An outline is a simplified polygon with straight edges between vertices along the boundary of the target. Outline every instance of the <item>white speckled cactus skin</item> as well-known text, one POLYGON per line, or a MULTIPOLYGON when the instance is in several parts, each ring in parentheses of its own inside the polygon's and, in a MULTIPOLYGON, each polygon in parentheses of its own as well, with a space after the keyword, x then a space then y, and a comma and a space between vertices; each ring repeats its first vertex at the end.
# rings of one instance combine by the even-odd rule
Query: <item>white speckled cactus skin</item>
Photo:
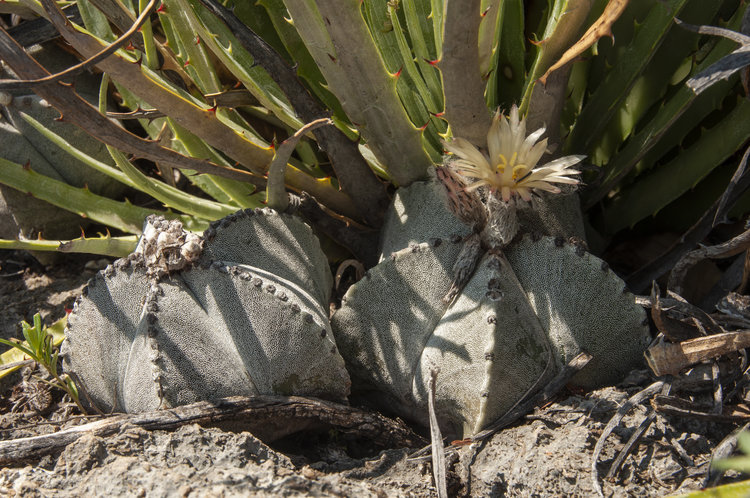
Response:
MULTIPOLYGON (((216 400, 230 395, 294 394, 343 399, 349 394, 349 378, 331 332, 327 311, 331 280, 326 258, 310 228, 297 218, 267 210, 241 211, 215 223, 201 237, 202 251, 194 263, 180 261, 180 257, 160 269, 142 241, 135 253, 114 263, 91 280, 69 318, 63 352, 64 368, 74 374, 80 388, 100 410, 136 412, 180 405, 202 400, 216 400)), ((147 225, 145 232, 154 240, 168 238, 163 234, 168 223, 162 219, 150 219, 148 223, 156 226, 156 236, 147 225)), ((190 253, 186 242, 182 242, 183 256, 190 253)))
POLYGON ((567 362, 584 349, 595 357, 588 366, 573 379, 584 388, 614 382, 642 361, 642 353, 650 339, 643 309, 636 305, 632 295, 624 291, 624 283, 599 259, 560 238, 529 234, 518 237, 507 247, 485 253, 472 276, 456 299, 449 304, 442 299, 452 284, 454 266, 464 239, 473 229, 452 214, 442 185, 431 180, 399 189, 383 228, 381 263, 349 289, 331 323, 355 383, 355 388, 364 391, 384 409, 427 424, 427 384, 431 367, 440 367, 436 390, 438 415, 444 430, 459 437, 474 434, 513 407, 525 394, 539 389, 567 362))

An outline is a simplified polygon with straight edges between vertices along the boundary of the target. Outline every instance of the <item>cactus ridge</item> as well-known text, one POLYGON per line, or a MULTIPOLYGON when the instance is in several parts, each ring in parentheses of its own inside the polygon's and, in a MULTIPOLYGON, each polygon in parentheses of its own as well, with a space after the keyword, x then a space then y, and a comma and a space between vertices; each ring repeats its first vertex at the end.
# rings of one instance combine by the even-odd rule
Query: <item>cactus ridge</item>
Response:
MULTIPOLYGON (((265 210, 250 213, 240 212, 212 225, 202 237, 203 249, 194 263, 179 266, 176 271, 153 273, 149 265, 158 260, 145 241, 136 253, 116 261, 89 281, 69 318, 63 352, 64 368, 75 373, 83 390, 100 409, 136 412, 180 405, 200 400, 213 400, 232 395, 274 394, 298 394, 340 399, 347 397, 350 381, 330 328, 322 292, 308 292, 304 282, 321 276, 324 282, 316 282, 318 291, 332 278, 318 269, 306 269, 289 280, 276 271, 285 257, 292 269, 325 259, 310 229, 297 219, 265 210), (279 245, 296 236, 300 241, 291 260, 279 245), (217 255, 236 256, 241 262, 216 260, 217 255), (271 262, 267 267, 252 266, 250 261, 271 262)), ((144 228, 144 239, 157 240, 168 230, 161 219, 148 219, 157 232, 144 228)))

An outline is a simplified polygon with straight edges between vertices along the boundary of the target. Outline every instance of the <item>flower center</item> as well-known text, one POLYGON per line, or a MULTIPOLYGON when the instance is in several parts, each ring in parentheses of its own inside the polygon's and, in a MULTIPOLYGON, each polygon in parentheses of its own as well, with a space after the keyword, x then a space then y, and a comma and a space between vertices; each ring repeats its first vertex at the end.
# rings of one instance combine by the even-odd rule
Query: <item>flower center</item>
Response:
POLYGON ((507 168, 512 168, 511 173, 511 177, 515 184, 527 177, 529 173, 529 168, 524 164, 516 164, 518 153, 514 152, 509 161, 504 154, 499 154, 499 163, 497 166, 497 170, 501 178, 507 168))

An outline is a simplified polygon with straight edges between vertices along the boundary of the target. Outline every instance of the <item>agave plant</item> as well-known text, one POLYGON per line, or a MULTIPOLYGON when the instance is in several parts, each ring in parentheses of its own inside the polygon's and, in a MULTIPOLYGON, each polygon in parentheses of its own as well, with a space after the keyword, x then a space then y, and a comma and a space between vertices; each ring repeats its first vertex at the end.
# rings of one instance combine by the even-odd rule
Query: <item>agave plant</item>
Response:
MULTIPOLYGON (((517 319, 532 328, 515 338, 539 353, 529 365, 514 370, 530 390, 579 348, 594 348, 604 360, 589 375, 608 369, 607 354, 617 340, 633 344, 622 366, 634 363, 645 336, 641 313, 628 298, 616 298, 627 320, 600 309, 585 321, 618 322, 621 327, 606 340, 595 334, 591 344, 575 330, 570 312, 581 304, 551 287, 540 261, 559 261, 557 284, 586 287, 578 296, 599 290, 621 294, 622 284, 600 261, 563 241, 572 235, 585 240, 584 223, 606 237, 640 221, 678 199, 726 160, 750 135, 737 80, 723 81, 700 93, 683 84, 733 51, 732 41, 703 38, 674 24, 676 17, 693 24, 721 24, 738 31, 747 8, 742 2, 557 0, 528 7, 518 0, 345 1, 321 0, 238 2, 231 12, 215 1, 179 0, 120 2, 77 0, 82 25, 73 26, 51 0, 7 0, 0 9, 46 18, 86 61, 78 69, 95 65, 103 72, 98 109, 86 104, 71 87, 56 82, 67 75, 50 76, 4 31, 0 31, 0 56, 21 81, 0 81, 0 89, 28 85, 69 120, 107 144, 116 168, 95 160, 37 121, 23 118, 85 164, 160 202, 159 210, 99 196, 37 173, 33 166, 0 158, 0 182, 129 234, 140 235, 142 218, 153 212, 180 220, 187 230, 198 231, 232 211, 260 206, 281 184, 265 176, 275 158, 289 191, 312 196, 302 213, 322 238, 342 245, 369 266, 382 259, 368 279, 349 291, 363 297, 350 299, 333 323, 349 324, 375 311, 356 301, 385 307, 376 313, 393 311, 391 327, 364 332, 348 325, 336 327, 350 351, 369 341, 399 345, 408 335, 409 302, 431 310, 423 334, 398 368, 395 392, 388 386, 394 368, 377 360, 388 357, 392 346, 360 350, 375 357, 374 366, 351 354, 347 361, 363 367, 370 381, 410 412, 421 410, 424 391, 415 364, 439 341, 441 328, 473 330, 477 317, 458 319, 456 309, 473 302, 498 318, 492 337, 514 326, 500 318, 506 302, 491 299, 501 294, 524 310, 517 319), (290 155, 274 145, 305 124, 329 116, 335 125, 311 130, 290 155), (380 274, 404 309, 389 308, 382 284, 367 284, 380 274), (583 189, 557 188, 593 165, 583 189), (420 272, 427 272, 439 281, 425 298, 420 272), (117 125, 115 121, 140 123, 141 137, 117 125), (126 113, 106 113, 113 94, 126 113), (398 188, 391 208, 385 181, 398 188), (139 157, 152 163, 146 171, 131 162, 139 157), (575 159, 549 159, 553 149, 575 159), (583 218, 580 199, 593 216, 583 218)), ((473 433, 523 393, 493 395, 471 389, 444 397, 444 416, 473 433)), ((471 354, 457 346, 461 363, 480 372, 465 382, 482 386, 500 376, 484 362, 501 348, 478 339, 471 354)), ((112 236, 72 241, 66 249, 120 255, 136 248, 136 237, 126 238, 116 249, 112 236)), ((41 247, 42 243, 14 243, 13 247, 41 247)))

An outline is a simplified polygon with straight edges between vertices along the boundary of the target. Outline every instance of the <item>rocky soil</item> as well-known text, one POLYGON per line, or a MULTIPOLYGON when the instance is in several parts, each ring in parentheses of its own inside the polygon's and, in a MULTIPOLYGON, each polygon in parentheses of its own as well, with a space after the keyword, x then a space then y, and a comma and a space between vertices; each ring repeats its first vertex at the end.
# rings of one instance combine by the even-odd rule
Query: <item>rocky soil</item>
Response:
MULTIPOLYGON (((0 496, 248 496, 435 496, 429 459, 409 457, 417 448, 381 448, 376 441, 343 435, 334 428, 302 432, 268 444, 247 433, 189 423, 174 431, 149 430, 125 424, 119 432, 105 437, 88 433, 58 452, 25 461, 12 461, 0 469, 0 496)), ((456 442, 448 452, 448 491, 453 496, 593 496, 592 465, 594 449, 607 422, 627 399, 653 381, 645 370, 633 373, 622 385, 585 393, 564 392, 556 400, 481 443, 456 442)), ((606 441, 597 465, 604 496, 664 496, 699 489, 704 485, 712 449, 739 425, 657 414, 653 424, 612 479, 605 478, 610 465, 647 412, 647 402, 631 411, 606 441)), ((20 337, 18 322, 40 311, 48 324, 63 315, 85 282, 105 262, 71 257, 46 268, 16 252, 0 252, 0 335, 20 337)), ((70 403, 37 379, 38 372, 24 372, 2 380, 0 403, 0 441, 51 433, 85 422, 70 403)))

